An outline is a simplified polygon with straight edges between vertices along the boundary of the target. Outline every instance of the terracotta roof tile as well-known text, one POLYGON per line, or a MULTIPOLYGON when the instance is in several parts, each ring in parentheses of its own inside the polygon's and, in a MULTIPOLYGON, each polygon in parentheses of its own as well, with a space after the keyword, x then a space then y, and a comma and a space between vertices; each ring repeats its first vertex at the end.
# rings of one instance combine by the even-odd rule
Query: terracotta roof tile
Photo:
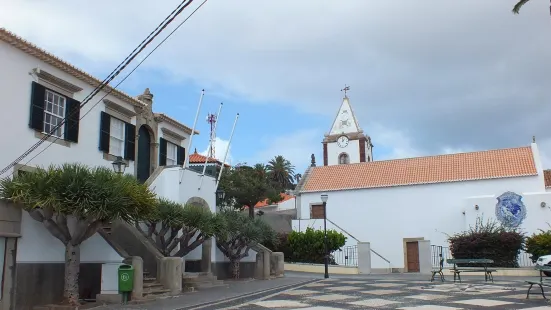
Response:
POLYGON ((544 170, 544 174, 545 186, 547 188, 551 187, 551 169, 547 169, 549 170, 544 170))
POLYGON ((330 191, 335 190, 387 187, 462 181, 537 175, 536 168, 531 147, 515 148, 422 157, 343 165, 312 167, 302 192, 330 191))
MULTIPOLYGON (((207 159, 207 156, 202 155, 198 153, 195 151, 194 153, 189 156, 189 163, 192 164, 204 164, 206 159, 207 159)), ((217 163, 221 164, 221 161, 218 160, 214 158, 210 157, 208 160, 208 163, 217 163)), ((230 167, 230 165, 226 164, 225 165, 226 167, 230 167)))
MULTIPOLYGON (((283 199, 275 204, 279 204, 286 201, 291 199, 295 197, 296 196, 285 194, 287 193, 281 193, 280 195, 282 198, 283 199)), ((255 208, 260 208, 265 207, 271 205, 270 203, 269 205, 268 199, 265 199, 265 200, 258 202, 255 206, 255 208)))

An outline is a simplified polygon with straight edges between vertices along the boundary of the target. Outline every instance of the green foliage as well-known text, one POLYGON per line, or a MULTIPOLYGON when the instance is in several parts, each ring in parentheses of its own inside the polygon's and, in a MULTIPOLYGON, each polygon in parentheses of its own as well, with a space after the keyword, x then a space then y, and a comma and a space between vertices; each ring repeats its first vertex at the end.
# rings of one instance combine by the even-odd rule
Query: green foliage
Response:
POLYGON ((111 169, 104 167, 91 168, 80 164, 65 164, 61 166, 51 166, 46 169, 39 168, 35 171, 16 176, 11 179, 7 178, 0 181, 0 197, 20 204, 28 212, 39 209, 49 212, 75 216, 79 219, 93 220, 106 220, 121 219, 127 221, 137 220, 149 217, 154 210, 155 200, 155 194, 149 190, 147 186, 139 183, 134 177, 127 175, 121 175, 114 173, 111 169))
POLYGON ((166 256, 183 257, 203 243, 207 239, 211 237, 218 231, 220 224, 218 216, 212 213, 208 209, 198 205, 190 204, 182 205, 164 198, 160 198, 157 203, 157 207, 154 213, 146 220, 147 231, 143 231, 137 222, 136 227, 148 238, 154 243, 162 254, 166 256), (179 249, 175 251, 178 245, 179 249))
POLYGON ((266 168, 269 174, 268 178, 274 185, 279 191, 283 191, 287 189, 294 189, 295 173, 295 167, 291 163, 291 162, 279 154, 267 163, 266 168))
POLYGON ((223 254, 231 260, 239 260, 247 256, 251 248, 257 244, 261 244, 265 242, 276 242, 276 233, 269 225, 260 218, 256 218, 252 219, 239 211, 231 209, 223 209, 218 213, 220 226, 216 235, 217 242, 217 246, 223 254))
POLYGON ((289 233, 277 233, 276 235, 276 239, 272 241, 266 242, 262 244, 274 252, 280 252, 284 253, 284 257, 285 261, 290 262, 291 262, 292 252, 292 250, 290 246, 288 236, 289 238, 289 233))
POLYGON ((117 219, 131 222, 150 218, 154 215, 156 202, 155 194, 150 191, 146 185, 139 183, 133 176, 116 174, 111 169, 103 167, 92 168, 79 164, 65 164, 61 166, 51 166, 46 169, 41 168, 12 178, 6 178, 0 181, 0 198, 14 202, 28 212, 32 218, 42 223, 47 230, 65 245, 65 269, 64 302, 73 305, 78 305, 79 288, 78 279, 78 273, 80 261, 80 244, 95 234, 104 223, 117 219), (68 224, 69 217, 76 219, 75 228, 70 230, 68 224))
POLYGON ((518 256, 524 245, 525 235, 517 230, 506 229, 494 221, 489 221, 484 224, 482 219, 478 218, 474 227, 471 226, 468 230, 449 237, 450 249, 454 258, 459 259, 493 259, 495 267, 506 267, 504 268, 518 267, 518 256))
MULTIPOLYGON (((232 169, 225 170, 222 175, 220 182, 220 189, 224 190, 225 194, 225 199, 220 204, 231 207, 236 209, 241 210, 246 206, 253 206, 258 202, 267 199, 276 202, 280 200, 279 191, 272 185, 264 168, 257 165, 257 167, 251 167, 243 165, 232 169)), ((250 208, 249 213, 250 218, 254 217, 254 208, 250 208)))
POLYGON ((513 13, 515 14, 519 14, 521 8, 531 0, 519 0, 515 5, 512 10, 513 13))
POLYGON ((531 236, 526 239, 525 251, 531 255, 531 260, 535 263, 540 256, 547 255, 551 255, 551 228, 545 231, 540 229, 540 233, 535 233, 531 236))
MULTIPOLYGON (((307 228, 305 232, 299 232, 293 231, 288 236, 288 246, 290 253, 288 260, 294 262, 313 263, 324 264, 325 249, 324 244, 324 230, 315 230, 311 228, 307 228)), ((346 236, 335 230, 327 230, 328 250, 330 254, 346 245, 346 236)))

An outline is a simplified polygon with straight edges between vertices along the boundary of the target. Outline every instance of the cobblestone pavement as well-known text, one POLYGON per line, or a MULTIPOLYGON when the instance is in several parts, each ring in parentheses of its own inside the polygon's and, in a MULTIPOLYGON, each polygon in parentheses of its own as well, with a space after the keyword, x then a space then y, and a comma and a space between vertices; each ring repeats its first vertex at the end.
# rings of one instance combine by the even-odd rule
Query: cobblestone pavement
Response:
MULTIPOLYGON (((504 310, 514 309, 535 310, 551 310, 551 304, 540 295, 530 295, 530 299, 526 300, 528 286, 520 279, 497 280, 493 283, 486 283, 482 280, 470 279, 462 283, 444 282, 430 282, 426 280, 384 278, 380 279, 341 279, 333 279, 321 280, 290 289, 239 305, 226 305, 225 309, 248 310, 282 309, 319 310, 370 309, 437 310, 485 309, 504 310)), ((537 293, 538 286, 531 291, 537 293)), ((219 305, 216 309, 223 309, 219 305)), ((550 296, 551 292, 545 292, 550 296)))

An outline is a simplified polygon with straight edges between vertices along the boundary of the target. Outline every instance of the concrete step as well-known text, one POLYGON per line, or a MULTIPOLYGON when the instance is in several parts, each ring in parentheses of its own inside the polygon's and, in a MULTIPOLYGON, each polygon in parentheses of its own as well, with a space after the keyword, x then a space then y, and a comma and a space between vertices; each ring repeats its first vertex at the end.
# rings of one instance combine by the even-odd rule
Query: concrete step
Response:
POLYGON ((170 290, 162 288, 158 288, 146 289, 145 288, 144 286, 143 297, 152 296, 158 297, 159 295, 163 295, 171 293, 170 292, 170 290))
POLYGON ((182 276, 184 281, 197 282, 212 281, 217 280, 217 277, 213 275, 210 273, 186 273, 182 276))
POLYGON ((149 289, 159 288, 163 288, 163 285, 161 283, 155 282, 150 282, 146 283, 144 282, 143 286, 144 290, 149 289))
POLYGON ((145 277, 144 275, 143 281, 144 283, 148 283, 155 282, 158 280, 155 278, 145 277))
POLYGON ((212 282, 194 283, 193 285, 189 285, 192 287, 199 290, 204 289, 212 288, 217 287, 228 287, 229 285, 223 281, 219 280, 216 280, 216 282, 212 282))
POLYGON ((202 289, 217 287, 227 286, 224 281, 218 280, 216 276, 211 273, 202 272, 200 273, 185 273, 182 278, 183 282, 183 286, 187 288, 202 289))

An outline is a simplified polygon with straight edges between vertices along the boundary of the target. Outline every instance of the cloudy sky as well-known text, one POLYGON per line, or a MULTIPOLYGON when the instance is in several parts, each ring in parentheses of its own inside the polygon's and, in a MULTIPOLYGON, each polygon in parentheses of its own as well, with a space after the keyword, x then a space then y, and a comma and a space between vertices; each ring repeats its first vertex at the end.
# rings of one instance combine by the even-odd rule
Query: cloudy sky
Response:
MULTIPOLYGON (((535 134, 547 168, 551 168, 551 73, 551 20, 547 0, 532 0, 518 16, 510 13, 515 0, 412 1, 408 0, 271 0, 210 0, 121 86, 122 90, 137 96, 147 86, 155 95, 154 111, 167 113, 191 127, 194 118, 201 88, 207 89, 198 125, 202 133, 191 147, 204 152, 208 142, 207 112, 215 112, 220 102, 224 102, 218 133, 217 156, 222 158, 236 113, 241 113, 230 150, 232 163, 266 161, 276 155, 286 156, 302 171, 308 163, 312 152, 321 161, 321 140, 329 128, 342 100, 341 87, 351 85, 350 100, 361 126, 372 138, 375 148, 375 160, 529 145, 535 134)), ((0 25, 103 79, 182 0, 147 1, 143 0, 101 0, 76 2, 67 0, 0 0, 0 25)), ((203 1, 195 0, 164 34, 171 30, 203 1)))

